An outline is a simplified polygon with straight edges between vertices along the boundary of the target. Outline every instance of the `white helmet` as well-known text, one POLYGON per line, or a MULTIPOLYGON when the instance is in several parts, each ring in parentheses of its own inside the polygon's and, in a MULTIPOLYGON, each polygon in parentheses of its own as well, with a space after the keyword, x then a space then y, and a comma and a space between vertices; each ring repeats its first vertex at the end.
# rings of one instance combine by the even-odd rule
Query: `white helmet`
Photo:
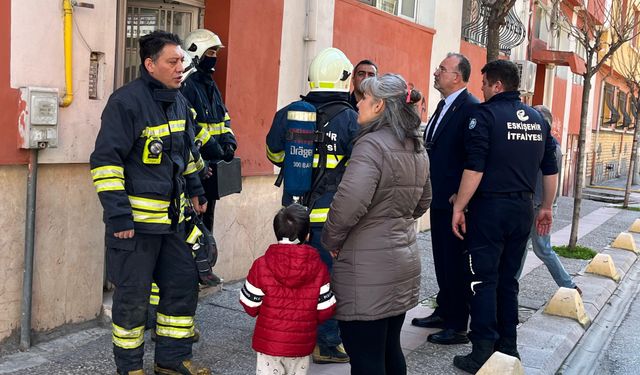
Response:
POLYGON ((313 60, 310 65, 309 70, 308 79, 310 87, 310 91, 330 91, 349 92, 351 79, 351 74, 353 70, 353 65, 342 51, 336 48, 327 48, 319 53, 313 60))
POLYGON ((184 50, 195 60, 200 60, 205 51, 210 48, 215 47, 224 48, 220 39, 216 34, 206 29, 198 29, 191 32, 184 40, 184 50))
POLYGON ((182 76, 181 83, 184 83, 189 76, 196 71, 194 62, 190 55, 188 53, 181 49, 181 50, 183 54, 183 72, 182 76))

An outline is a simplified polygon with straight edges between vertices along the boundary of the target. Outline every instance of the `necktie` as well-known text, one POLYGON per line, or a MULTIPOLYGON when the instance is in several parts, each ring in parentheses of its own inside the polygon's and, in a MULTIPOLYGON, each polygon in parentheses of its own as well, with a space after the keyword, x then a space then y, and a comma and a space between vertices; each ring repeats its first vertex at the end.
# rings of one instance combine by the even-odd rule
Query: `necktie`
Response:
POLYGON ((433 115, 432 118, 431 124, 428 131, 426 139, 426 142, 431 142, 431 141, 438 119, 445 104, 445 100, 443 98, 438 104, 436 110, 433 115))

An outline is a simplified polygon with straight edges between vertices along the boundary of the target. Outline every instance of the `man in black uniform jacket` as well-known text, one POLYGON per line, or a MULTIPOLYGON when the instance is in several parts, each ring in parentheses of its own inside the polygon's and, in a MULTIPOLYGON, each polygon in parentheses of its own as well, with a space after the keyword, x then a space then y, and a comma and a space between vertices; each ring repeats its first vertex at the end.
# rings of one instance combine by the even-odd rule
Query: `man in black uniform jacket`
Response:
POLYGON ((456 367, 471 373, 477 372, 495 350, 517 358, 516 327, 518 323, 518 281, 516 277, 534 217, 532 200, 538 169, 543 172, 543 202, 536 220, 536 228, 542 236, 549 232, 552 220, 551 208, 557 185, 557 168, 550 128, 537 111, 521 102, 518 93, 519 75, 516 65, 510 61, 498 60, 486 64, 482 69, 483 79, 482 91, 485 99, 470 120, 465 138, 466 155, 465 168, 453 211, 452 230, 460 239, 466 233, 472 274, 471 323, 469 337, 473 345, 472 352, 465 356, 456 356, 453 362, 456 367))
POLYGON ((195 210, 201 213, 207 208, 199 203, 204 192, 198 177, 191 126, 192 116, 189 104, 179 91, 183 72, 183 52, 177 35, 158 30, 139 38, 140 77, 115 91, 110 97, 102 115, 101 126, 90 161, 92 178, 104 211, 103 219, 106 227, 106 269, 110 281, 115 285, 112 314, 112 340, 117 375, 143 375, 144 333, 152 280, 160 287, 160 300, 157 310, 157 317, 154 373, 159 374, 210 374, 209 369, 197 367, 191 360, 198 291, 198 270, 190 248, 185 241, 185 204, 189 198, 195 210))
POLYGON ((436 70, 434 74, 434 86, 443 96, 425 131, 425 145, 429 154, 432 182, 433 198, 430 211, 431 233, 434 264, 439 290, 437 297, 438 306, 430 317, 414 318, 411 323, 416 326, 430 328, 444 328, 444 330, 428 336, 428 341, 438 344, 459 344, 469 342, 466 333, 468 324, 470 291, 469 284, 469 263, 465 253, 464 242, 456 237, 451 231, 452 203, 459 186, 464 167, 464 134, 469 122, 469 117, 479 103, 477 99, 467 91, 466 87, 471 73, 471 67, 467 58, 461 54, 449 53, 436 70))

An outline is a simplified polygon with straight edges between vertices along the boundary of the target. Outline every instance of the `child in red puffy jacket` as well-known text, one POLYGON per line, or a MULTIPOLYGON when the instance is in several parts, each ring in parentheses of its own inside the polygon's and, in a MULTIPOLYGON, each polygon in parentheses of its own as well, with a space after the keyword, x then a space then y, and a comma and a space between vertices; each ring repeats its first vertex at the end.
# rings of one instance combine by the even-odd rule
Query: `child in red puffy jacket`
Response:
POLYGON ((280 210, 275 217, 273 223, 278 243, 270 245, 265 254, 254 261, 240 294, 240 302, 248 314, 257 318, 252 344, 253 349, 257 351, 257 365, 256 374, 273 374, 276 369, 278 374, 306 374, 309 367, 310 357, 316 342, 316 331, 319 324, 333 316, 335 308, 335 298, 330 289, 330 277, 326 266, 321 260, 316 249, 302 243, 308 239, 310 223, 307 209, 297 203, 280 210))

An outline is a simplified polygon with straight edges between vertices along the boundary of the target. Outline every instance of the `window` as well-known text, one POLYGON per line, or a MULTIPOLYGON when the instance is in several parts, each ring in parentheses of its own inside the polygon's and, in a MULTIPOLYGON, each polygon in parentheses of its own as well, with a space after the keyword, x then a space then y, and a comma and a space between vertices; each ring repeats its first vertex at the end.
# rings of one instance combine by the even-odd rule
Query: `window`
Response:
POLYGON ((177 34, 182 40, 193 30, 198 28, 203 11, 199 6, 186 5, 193 1, 186 1, 182 4, 167 4, 160 0, 150 1, 143 1, 121 0, 122 10, 119 19, 119 32, 117 52, 116 86, 120 86, 138 77, 140 61, 138 47, 139 38, 156 30, 164 30, 177 34))
POLYGON ((620 117, 619 121, 617 125, 623 127, 629 127, 631 123, 631 119, 627 111, 627 94, 621 91, 618 91, 618 107, 617 107, 620 117))
POLYGON ((601 126, 614 126, 620 120, 620 116, 615 107, 614 102, 614 86, 607 83, 605 83, 604 92, 602 103, 602 109, 601 126))
POLYGON ((415 20, 416 16, 416 6, 417 0, 358 0, 361 2, 375 7, 388 13, 405 18, 412 20, 415 20))

